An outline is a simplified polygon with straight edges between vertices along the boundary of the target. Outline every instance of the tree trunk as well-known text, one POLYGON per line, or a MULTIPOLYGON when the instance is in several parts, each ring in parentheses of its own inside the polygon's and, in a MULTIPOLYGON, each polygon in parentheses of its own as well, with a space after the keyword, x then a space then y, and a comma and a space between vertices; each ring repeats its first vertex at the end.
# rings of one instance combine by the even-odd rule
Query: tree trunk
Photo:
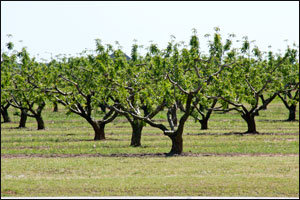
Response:
POLYGON ((172 142, 172 147, 170 151, 167 155, 181 154, 183 150, 183 143, 182 132, 176 131, 174 135, 176 136, 169 136, 172 142))
POLYGON ((295 121, 296 119, 296 105, 291 105, 289 108, 289 119, 288 117, 287 121, 295 121))
POLYGON ((132 129, 132 133, 131 142, 130 146, 132 146, 136 147, 141 146, 141 137, 142 131, 144 124, 143 126, 143 121, 134 119, 132 123, 131 122, 132 129))
POLYGON ((262 94, 260 97, 262 101, 262 105, 263 104, 262 110, 266 110, 267 108, 267 104, 264 103, 266 102, 263 96, 262 94))
POLYGON ((26 126, 27 116, 27 112, 29 112, 25 109, 21 109, 21 114, 19 124, 19 128, 25 128, 26 126))
POLYGON ((37 122, 38 128, 36 129, 41 130, 45 129, 44 121, 43 120, 41 115, 36 115, 35 117, 37 122))
POLYGON ((53 110, 53 112, 58 112, 58 104, 55 102, 53 102, 53 107, 54 105, 53 110))
POLYGON ((208 119, 204 118, 205 119, 199 120, 199 121, 201 125, 201 130, 207 130, 208 128, 208 119))
POLYGON ((171 109, 171 111, 173 122, 175 127, 177 127, 178 123, 177 116, 177 112, 176 114, 177 110, 176 105, 175 103, 174 105, 171 109))
POLYGON ((104 140, 105 138, 105 133, 104 131, 105 127, 105 123, 101 123, 93 122, 93 124, 92 124, 95 134, 94 138, 95 142, 97 140, 104 140))
POLYGON ((8 106, 7 108, 5 107, 3 108, 1 108, 1 112, 4 122, 3 120, 4 123, 11 122, 11 120, 8 114, 8 106))
POLYGON ((198 114, 199 112, 202 116, 202 118, 200 121, 198 117, 198 120, 200 122, 201 126, 201 130, 207 130, 208 128, 208 121, 213 111, 213 109, 215 106, 217 102, 217 99, 214 99, 212 105, 211 103, 210 109, 207 109, 207 111, 206 116, 203 112, 203 111, 205 108, 201 103, 200 105, 200 109, 199 107, 198 114))
POLYGON ((257 130, 256 132, 255 116, 253 113, 253 115, 249 114, 244 114, 246 115, 242 115, 243 119, 247 122, 248 129, 247 132, 244 133, 258 134, 257 130))
POLYGON ((172 134, 164 134, 169 136, 172 142, 172 146, 171 150, 167 155, 181 154, 183 150, 183 139, 182 134, 183 136, 184 127, 185 123, 190 115, 191 111, 192 113, 194 109, 194 107, 191 107, 191 103, 194 96, 192 93, 189 93, 186 102, 186 107, 184 115, 180 118, 178 127, 176 131, 172 134))
POLYGON ((175 104, 174 106, 168 109, 167 116, 169 124, 172 130, 173 129, 175 128, 173 127, 177 127, 178 123, 176 109, 177 111, 175 104))

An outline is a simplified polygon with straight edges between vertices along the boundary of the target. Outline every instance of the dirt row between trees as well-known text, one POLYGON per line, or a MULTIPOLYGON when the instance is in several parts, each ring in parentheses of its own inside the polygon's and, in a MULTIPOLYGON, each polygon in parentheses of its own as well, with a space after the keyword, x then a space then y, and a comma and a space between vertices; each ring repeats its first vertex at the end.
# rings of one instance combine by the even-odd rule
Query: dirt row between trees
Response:
MULTIPOLYGON (((171 157, 165 153, 153 153, 131 154, 126 154, 122 153, 120 154, 112 154, 108 155, 98 154, 52 154, 48 155, 44 154, 1 154, 1 159, 12 158, 35 158, 33 157, 42 158, 61 158, 86 157, 141 157, 139 158, 146 157, 171 157)), ((277 153, 273 154, 261 153, 220 153, 222 154, 214 153, 183 153, 179 155, 172 155, 172 157, 237 157, 241 156, 246 157, 274 157, 287 156, 291 157, 294 156, 298 156, 300 155, 295 153, 291 154, 283 154, 277 153)))

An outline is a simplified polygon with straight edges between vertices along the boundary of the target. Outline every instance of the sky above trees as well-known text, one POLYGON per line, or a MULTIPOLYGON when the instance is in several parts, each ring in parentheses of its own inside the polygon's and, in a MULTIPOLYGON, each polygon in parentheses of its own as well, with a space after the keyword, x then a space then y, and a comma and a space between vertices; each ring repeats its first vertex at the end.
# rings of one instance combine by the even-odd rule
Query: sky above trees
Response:
POLYGON ((117 46, 115 41, 119 42, 123 51, 129 55, 133 43, 136 39, 138 44, 147 47, 151 40, 161 48, 166 47, 167 43, 171 40, 170 36, 174 35, 177 41, 184 41, 187 45, 193 28, 197 29, 200 40, 201 50, 206 51, 207 47, 204 37, 206 33, 213 34, 215 27, 219 27, 223 36, 227 39, 227 34, 234 33, 238 40, 247 35, 250 41, 255 40, 256 45, 266 51, 271 44, 273 51, 284 50, 286 46, 286 38, 289 44, 299 44, 299 3, 286 1, 262 2, 207 2, 203 1, 195 2, 182 1, 178 2, 153 2, 107 1, 91 2, 85 1, 75 2, 29 2, 15 2, 1 1, 1 52, 4 48, 6 42, 13 41, 18 49, 26 45, 30 54, 39 58, 49 59, 50 55, 64 54, 73 56, 85 49, 95 49, 95 39, 100 38, 104 44, 111 44, 117 46), (12 33, 13 37, 7 38, 8 34, 12 33))

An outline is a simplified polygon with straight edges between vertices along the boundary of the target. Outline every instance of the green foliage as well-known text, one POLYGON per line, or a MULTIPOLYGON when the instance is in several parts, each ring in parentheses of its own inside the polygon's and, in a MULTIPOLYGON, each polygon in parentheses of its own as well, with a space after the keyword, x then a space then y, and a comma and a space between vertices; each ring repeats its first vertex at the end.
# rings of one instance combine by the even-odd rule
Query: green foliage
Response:
MULTIPOLYGON (((219 27, 215 27, 211 40, 208 34, 204 34, 208 41, 209 52, 200 54, 200 43, 197 30, 193 29, 188 48, 182 42, 176 42, 173 36, 165 49, 159 49, 157 44, 151 43, 144 56, 138 54, 139 44, 133 44, 131 52, 131 59, 127 60, 118 42, 115 50, 111 44, 103 45, 101 39, 96 39, 96 55, 88 54, 82 54, 76 57, 54 59, 47 63, 41 63, 30 57, 25 47, 20 51, 13 51, 14 46, 11 42, 7 44, 8 52, 2 52, 1 77, 1 103, 6 102, 13 97, 24 103, 26 99, 38 104, 47 98, 51 101, 60 100, 67 108, 79 111, 80 104, 86 112, 96 111, 100 104, 113 105, 118 104, 128 111, 137 111, 146 106, 151 112, 158 106, 164 103, 168 108, 178 101, 185 102, 188 93, 200 87, 200 91, 194 96, 204 106, 211 102, 208 97, 221 97, 227 101, 220 101, 224 108, 228 108, 228 104, 249 107, 253 110, 258 107, 258 96, 263 94, 269 97, 276 93, 283 93, 289 91, 296 91, 299 87, 299 72, 298 49, 294 47, 288 47, 284 55, 276 54, 272 52, 262 52, 256 45, 252 45, 246 36, 242 39, 242 44, 238 47, 234 47, 232 40, 236 35, 230 33, 223 43, 219 27)), ((296 103, 298 95, 288 103, 296 103)))

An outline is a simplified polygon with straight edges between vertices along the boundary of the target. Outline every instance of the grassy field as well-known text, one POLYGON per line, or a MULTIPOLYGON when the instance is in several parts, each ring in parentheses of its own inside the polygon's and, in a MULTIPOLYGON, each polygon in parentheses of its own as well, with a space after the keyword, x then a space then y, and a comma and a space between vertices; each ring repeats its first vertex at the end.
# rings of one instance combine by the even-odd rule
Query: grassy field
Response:
MULTIPOLYGON (((184 137, 184 156, 166 157, 161 153, 169 152, 172 143, 160 130, 147 126, 143 129, 141 147, 130 147, 131 127, 124 117, 119 117, 112 123, 106 126, 106 141, 93 141, 93 131, 91 126, 83 119, 74 114, 66 116, 64 108, 59 106, 59 112, 53 113, 50 104, 43 113, 47 130, 37 131, 35 119, 28 118, 27 128, 17 129, 19 117, 11 114, 17 110, 10 108, 12 123, 1 123, 1 196, 147 196, 254 196, 281 197, 299 197, 299 121, 291 122, 284 121, 288 116, 288 111, 278 99, 269 105, 268 110, 262 111, 256 119, 259 135, 239 134, 246 131, 246 124, 237 113, 213 114, 209 122, 209 130, 200 130, 200 125, 190 118, 185 128, 184 137)), ((165 113, 157 115, 157 120, 163 120, 165 113)), ((299 119, 299 111, 296 118, 299 119)))

